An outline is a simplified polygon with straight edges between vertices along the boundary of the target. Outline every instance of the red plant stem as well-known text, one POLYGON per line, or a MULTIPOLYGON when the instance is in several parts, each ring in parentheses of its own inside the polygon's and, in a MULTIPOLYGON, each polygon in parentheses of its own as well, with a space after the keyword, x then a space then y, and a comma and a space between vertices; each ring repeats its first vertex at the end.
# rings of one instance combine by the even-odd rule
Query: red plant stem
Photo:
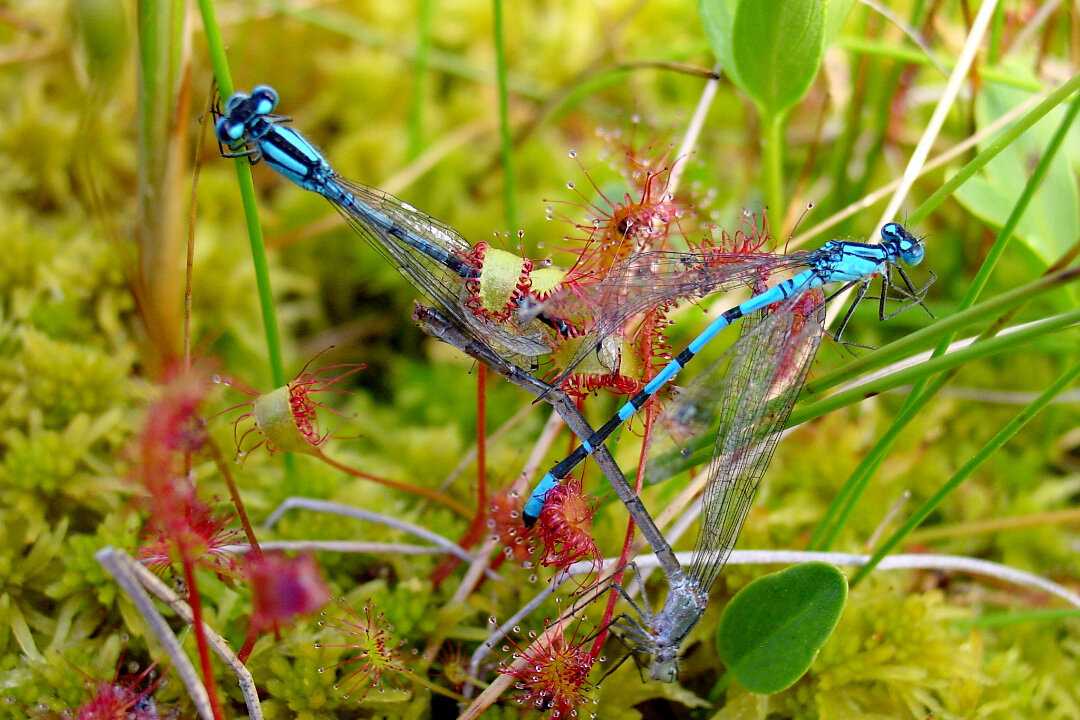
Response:
POLYGON ((215 720, 224 720, 210 658, 210 650, 205 636, 201 613, 201 598, 197 588, 196 578, 194 572, 194 563, 187 545, 182 539, 177 541, 177 546, 180 553, 185 582, 190 592, 188 600, 192 613, 193 625, 200 664, 203 674, 204 683, 214 716, 215 720))
MULTIPOLYGON (((226 483, 238 518, 250 546, 252 554, 259 559, 263 556, 262 552, 242 499, 230 469, 218 446, 207 436, 206 446, 226 483)), ((255 630, 253 625, 249 624, 245 639, 237 654, 237 659, 245 665, 260 634, 255 630)), ((186 461, 190 456, 185 455, 186 461)))
MULTIPOLYGON (((211 455, 227 485, 233 505, 254 557, 261 558, 263 554, 252 526, 229 466, 216 443, 208 437, 206 445, 211 455)), ((245 664, 251 653, 260 634, 250 623, 243 643, 236 656, 240 662, 245 664)))
POLYGON ((249 623, 243 644, 237 653, 237 657, 240 662, 245 665, 249 657, 260 634, 259 632, 255 630, 253 625, 249 623))
POLYGON ((386 486, 395 488, 411 494, 420 495, 443 505, 465 518, 472 518, 472 512, 461 503, 456 500, 431 489, 410 485, 362 472, 337 461, 319 451, 317 457, 336 469, 358 478, 370 480, 386 486))
POLYGON ((228 465, 218 446, 208 436, 206 445, 226 483, 229 491, 230 497, 254 557, 261 558, 262 552, 249 519, 242 499, 228 465))
MULTIPOLYGON (((469 527, 457 543, 464 549, 469 549, 483 536, 487 499, 486 476, 486 390, 488 367, 479 363, 477 377, 477 503, 475 515, 469 527)), ((447 556, 432 572, 431 579, 435 588, 460 564, 461 560, 455 556, 447 556)))

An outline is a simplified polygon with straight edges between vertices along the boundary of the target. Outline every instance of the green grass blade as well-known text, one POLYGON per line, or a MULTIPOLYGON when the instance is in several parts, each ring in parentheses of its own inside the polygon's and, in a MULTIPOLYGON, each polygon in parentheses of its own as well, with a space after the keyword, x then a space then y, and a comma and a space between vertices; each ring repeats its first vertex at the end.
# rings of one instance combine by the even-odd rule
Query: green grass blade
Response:
MULTIPOLYGON (((884 459, 893 442, 923 407, 952 376, 945 375, 932 382, 926 380, 920 381, 912 391, 890 428, 863 459, 827 510, 812 538, 809 547, 813 549, 828 549, 837 536, 876 469, 884 459)), ((1040 159, 1006 222, 959 305, 959 311, 966 310, 974 304, 1007 246, 1020 219, 1025 211, 1080 108, 1080 94, 1071 104, 1051 142, 1040 159)), ((944 353, 955 337, 944 337, 934 352, 935 357, 944 353)), ((1035 109, 1043 108, 1053 98, 1062 99, 1066 96, 1056 93, 1035 109)), ((1080 82, 1080 74, 1067 83, 1080 82)), ((980 157, 989 153, 985 150, 980 157)))
POLYGON ((791 425, 803 423, 872 396, 961 366, 967 363, 988 358, 1003 352, 1024 350, 1027 343, 1080 322, 1080 308, 1073 311, 1035 322, 1015 332, 976 342, 962 349, 935 357, 828 397, 801 409, 791 417, 791 425))
POLYGON ((999 449, 1038 413, 1080 376, 1080 363, 1076 363, 1057 378, 1037 399, 1027 406, 1002 428, 930 498, 891 536, 877 549, 869 562, 858 570, 851 580, 852 588, 858 583, 913 530, 939 506, 941 502, 995 452, 999 449))
POLYGON ((999 138, 977 155, 954 176, 947 181, 914 211, 908 218, 908 224, 916 225, 928 216, 961 185, 999 154, 1007 146, 1030 128, 1080 87, 1080 73, 1064 83, 1043 101, 1029 112, 1014 125, 1003 132, 999 138))
MULTIPOLYGON (((287 380, 284 370, 281 345, 265 247, 249 163, 245 157, 234 160, 248 234, 259 298, 261 317, 267 342, 268 358, 274 384, 278 387, 283 386, 287 380)), ((225 96, 231 95, 234 90, 225 49, 212 0, 198 0, 212 64, 220 93, 225 96)))
POLYGON ((997 317, 1001 313, 1023 305, 1039 295, 1058 288, 1080 277, 1080 268, 1074 268, 1046 276, 963 311, 949 316, 931 325, 908 334, 890 344, 856 357, 842 367, 821 376, 806 384, 803 395, 818 394, 849 380, 857 375, 889 364, 917 349, 928 346, 935 339, 946 336, 954 337, 957 330, 997 317))
POLYGON ((430 47, 431 43, 431 29, 433 13, 433 0, 421 0, 419 9, 417 46, 413 71, 413 82, 408 123, 409 127, 407 158, 411 161, 418 157, 423 147, 423 114, 430 47))
POLYGON ((513 147, 508 105, 507 71, 503 19, 503 0, 493 0, 497 90, 503 178, 504 202, 504 214, 508 231, 517 227, 515 201, 513 147))

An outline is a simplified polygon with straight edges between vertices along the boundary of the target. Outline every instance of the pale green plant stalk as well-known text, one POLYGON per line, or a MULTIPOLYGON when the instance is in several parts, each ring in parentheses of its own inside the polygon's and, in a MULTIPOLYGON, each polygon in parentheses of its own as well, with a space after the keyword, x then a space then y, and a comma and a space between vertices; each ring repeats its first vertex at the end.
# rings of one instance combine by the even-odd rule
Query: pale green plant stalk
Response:
POLYGON ((189 55, 185 50, 183 14, 179 3, 140 2, 138 6, 138 104, 139 110, 136 242, 139 249, 139 261, 136 294, 141 296, 145 327, 155 354, 152 360, 160 369, 180 354, 181 323, 182 271, 185 241, 186 204, 183 190, 187 174, 190 76, 189 55))
MULTIPOLYGON (((249 163, 246 157, 237 157, 234 162, 252 255, 252 260, 258 292, 264 333, 267 341, 268 359, 274 385, 280 387, 287 383, 282 357, 281 341, 278 326, 266 252, 249 163)), ((224 97, 232 96, 234 88, 221 34, 212 0, 199 0, 199 4, 209 53, 219 93, 224 97)))
POLYGON ((492 0, 494 32, 496 73, 503 181, 504 201, 504 216, 508 231, 517 227, 512 134, 510 125, 506 59, 503 16, 503 0, 492 0))

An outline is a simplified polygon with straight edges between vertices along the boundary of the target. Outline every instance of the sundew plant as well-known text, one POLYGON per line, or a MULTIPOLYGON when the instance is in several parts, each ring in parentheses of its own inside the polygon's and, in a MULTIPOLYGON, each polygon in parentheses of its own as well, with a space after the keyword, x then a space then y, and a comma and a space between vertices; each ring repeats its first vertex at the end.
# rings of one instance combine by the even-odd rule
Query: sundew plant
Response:
POLYGON ((1078 337, 1080 26, 1073 3, 767 0, 536 2, 21 0, 0 9, 0 229, 0 717, 51 719, 459 717, 735 718, 1080 718, 1080 507, 1080 359, 1078 337), (919 248, 875 269, 889 280, 846 288, 844 276, 751 314, 704 345, 671 384, 649 384, 720 313, 808 268, 807 251, 894 239, 919 248), (652 397, 578 466, 558 474, 534 521, 524 522, 531 486, 644 388, 652 397), (739 539, 722 573, 693 569, 696 538, 739 539), (666 646, 661 618, 690 616, 666 646))

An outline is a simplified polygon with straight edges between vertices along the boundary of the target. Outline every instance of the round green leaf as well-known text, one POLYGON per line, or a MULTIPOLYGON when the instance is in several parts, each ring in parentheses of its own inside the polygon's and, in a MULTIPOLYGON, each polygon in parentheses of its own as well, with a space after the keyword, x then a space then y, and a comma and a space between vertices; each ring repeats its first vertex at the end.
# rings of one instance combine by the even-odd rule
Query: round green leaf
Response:
POLYGON ((846 601, 847 593, 847 578, 834 566, 819 562, 807 562, 761 578, 749 584, 733 598, 725 610, 718 627, 716 640, 719 656, 742 685, 753 693, 772 694, 786 689, 803 675, 836 625, 846 601))

